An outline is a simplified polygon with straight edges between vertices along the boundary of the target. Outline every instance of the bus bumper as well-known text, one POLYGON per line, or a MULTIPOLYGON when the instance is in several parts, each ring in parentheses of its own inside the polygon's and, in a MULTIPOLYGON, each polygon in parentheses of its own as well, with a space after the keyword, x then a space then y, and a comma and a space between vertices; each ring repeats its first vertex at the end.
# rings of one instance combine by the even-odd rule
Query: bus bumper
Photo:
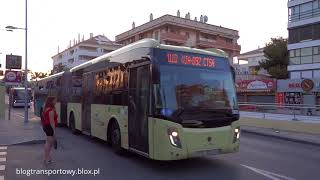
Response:
POLYGON ((150 157, 157 160, 175 160, 214 155, 237 152, 239 149, 240 136, 239 121, 235 121, 229 126, 214 128, 184 128, 179 124, 163 120, 156 120, 153 130, 153 146, 150 153, 150 157), (168 130, 173 129, 177 134, 178 138, 180 142, 175 143, 170 136, 170 131, 168 134, 168 130))

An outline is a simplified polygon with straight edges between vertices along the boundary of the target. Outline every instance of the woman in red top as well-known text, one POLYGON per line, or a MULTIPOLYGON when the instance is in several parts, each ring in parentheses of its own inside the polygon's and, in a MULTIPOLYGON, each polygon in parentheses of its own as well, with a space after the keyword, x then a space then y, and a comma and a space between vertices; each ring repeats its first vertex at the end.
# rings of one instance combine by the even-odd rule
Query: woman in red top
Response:
POLYGON ((46 135, 47 135, 46 142, 44 148, 45 155, 44 156, 45 163, 50 163, 52 160, 50 153, 51 149, 55 142, 55 129, 57 126, 57 117, 58 117, 55 109, 56 99, 55 97, 49 96, 46 100, 43 113, 42 116, 42 121, 43 129, 46 135))

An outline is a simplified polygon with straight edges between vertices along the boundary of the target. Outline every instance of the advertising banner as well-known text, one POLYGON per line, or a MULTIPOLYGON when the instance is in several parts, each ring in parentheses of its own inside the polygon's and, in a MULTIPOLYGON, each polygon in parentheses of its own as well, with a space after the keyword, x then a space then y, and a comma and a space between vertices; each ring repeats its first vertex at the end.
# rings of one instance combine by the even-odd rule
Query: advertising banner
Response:
POLYGON ((6 55, 6 69, 21 69, 22 65, 22 58, 21 56, 13 55, 6 55))
POLYGON ((5 73, 5 77, 4 79, 6 84, 17 84, 21 83, 22 78, 22 74, 21 71, 17 71, 7 70, 5 73))

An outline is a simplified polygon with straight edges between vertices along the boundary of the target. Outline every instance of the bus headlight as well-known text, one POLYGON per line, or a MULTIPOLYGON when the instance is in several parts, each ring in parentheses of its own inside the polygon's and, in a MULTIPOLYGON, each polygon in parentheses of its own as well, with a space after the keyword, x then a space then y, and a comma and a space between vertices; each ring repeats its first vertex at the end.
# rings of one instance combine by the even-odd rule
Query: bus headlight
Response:
POLYGON ((240 127, 238 127, 234 129, 234 136, 233 143, 235 143, 238 139, 239 141, 240 135, 240 127))
POLYGON ((175 146, 173 147, 181 148, 181 144, 179 136, 179 131, 178 133, 177 129, 173 128, 169 128, 167 132, 168 134, 171 145, 175 146))

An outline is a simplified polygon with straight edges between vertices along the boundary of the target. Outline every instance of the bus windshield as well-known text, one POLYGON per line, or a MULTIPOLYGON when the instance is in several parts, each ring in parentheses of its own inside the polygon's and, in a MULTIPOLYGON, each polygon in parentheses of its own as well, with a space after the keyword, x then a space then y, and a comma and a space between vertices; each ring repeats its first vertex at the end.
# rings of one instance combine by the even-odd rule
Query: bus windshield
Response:
POLYGON ((154 85, 155 93, 155 105, 157 110, 161 115, 168 116, 173 114, 180 115, 188 113, 196 114, 198 111, 201 117, 197 116, 197 119, 206 118, 207 115, 210 114, 208 118, 212 117, 212 115, 222 114, 226 114, 230 115, 238 113, 238 110, 235 89, 231 72, 229 71, 214 70, 203 68, 183 67, 179 66, 161 65, 160 68, 160 84, 154 85))

